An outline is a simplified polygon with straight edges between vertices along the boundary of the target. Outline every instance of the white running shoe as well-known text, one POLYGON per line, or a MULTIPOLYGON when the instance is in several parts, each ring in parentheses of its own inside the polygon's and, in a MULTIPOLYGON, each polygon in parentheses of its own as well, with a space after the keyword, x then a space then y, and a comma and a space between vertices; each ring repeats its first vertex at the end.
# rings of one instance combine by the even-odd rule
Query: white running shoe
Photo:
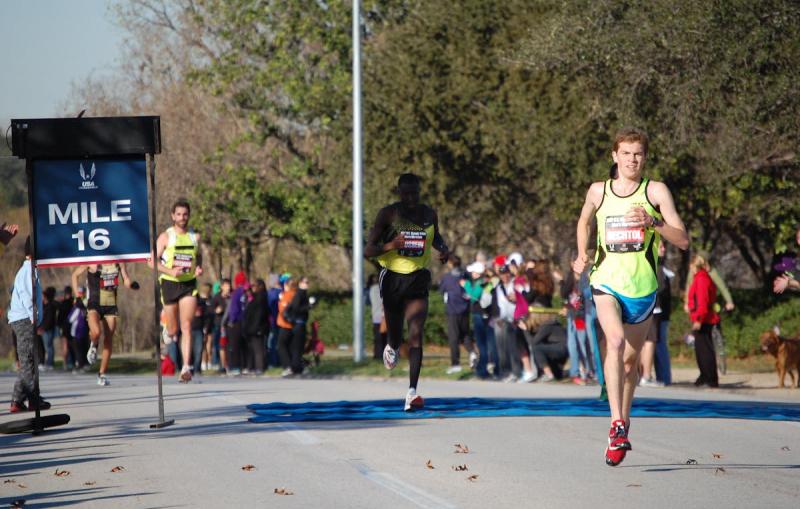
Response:
POLYGON ((473 351, 474 352, 470 352, 469 357, 469 365, 472 370, 476 367, 477 363, 479 357, 477 353, 473 351))
POLYGON ((520 378, 519 382, 522 383, 528 383, 532 382, 537 379, 535 373, 531 372, 524 372, 522 378, 520 378))
POLYGON ((390 370, 396 367, 398 360, 398 352, 389 345, 387 344, 385 347, 383 354, 383 360, 385 368, 390 370))
POLYGON ((404 411, 408 412, 410 411, 422 409, 424 406, 424 401, 422 397, 416 393, 415 389, 410 388, 408 392, 405 400, 404 411))
POLYGON ((108 386, 110 385, 110 381, 108 379, 105 374, 98 374, 97 379, 97 385, 102 386, 108 386))
POLYGON ((638 385, 641 387, 655 387, 657 388, 664 387, 663 383, 651 378, 643 377, 640 380, 638 385))
POLYGON ((87 360, 90 365, 93 365, 97 360, 97 345, 93 343, 91 343, 89 349, 87 353, 87 360))
POLYGON ((171 336, 168 332, 166 327, 162 325, 162 340, 165 346, 170 345, 174 340, 173 336, 171 336))
POLYGON ((451 375, 449 374, 454 374, 462 372, 462 367, 459 365, 453 365, 455 366, 451 366, 446 370, 446 374, 451 375))
POLYGON ((187 383, 191 381, 192 379, 192 374, 191 369, 189 365, 184 365, 182 368, 180 375, 179 381, 182 383, 187 383))

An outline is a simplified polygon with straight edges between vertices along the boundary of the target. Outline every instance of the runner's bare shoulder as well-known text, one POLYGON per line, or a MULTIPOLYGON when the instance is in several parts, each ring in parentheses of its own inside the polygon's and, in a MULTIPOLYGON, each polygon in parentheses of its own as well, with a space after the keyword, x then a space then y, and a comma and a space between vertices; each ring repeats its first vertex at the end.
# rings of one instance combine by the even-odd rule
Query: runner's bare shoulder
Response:
POLYGON ((605 190, 605 181, 598 181, 591 184, 587 192, 587 196, 586 197, 587 201, 591 201, 597 208, 602 201, 605 190))
POLYGON ((647 191, 647 197, 653 204, 658 205, 661 198, 663 198, 671 195, 668 186, 664 182, 658 181, 650 180, 647 186, 646 193, 647 191))

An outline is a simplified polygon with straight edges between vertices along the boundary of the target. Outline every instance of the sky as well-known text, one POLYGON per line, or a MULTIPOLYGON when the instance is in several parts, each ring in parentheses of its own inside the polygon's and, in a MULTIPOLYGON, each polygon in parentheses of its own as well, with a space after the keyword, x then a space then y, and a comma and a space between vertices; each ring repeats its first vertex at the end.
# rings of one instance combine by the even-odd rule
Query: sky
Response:
POLYGON ((119 2, 114 0, 0 0, 0 126, 7 127, 11 118, 44 118, 64 115, 60 108, 69 96, 72 83, 77 83, 90 77, 95 78, 114 73, 119 61, 124 32, 114 24, 110 6, 119 2))

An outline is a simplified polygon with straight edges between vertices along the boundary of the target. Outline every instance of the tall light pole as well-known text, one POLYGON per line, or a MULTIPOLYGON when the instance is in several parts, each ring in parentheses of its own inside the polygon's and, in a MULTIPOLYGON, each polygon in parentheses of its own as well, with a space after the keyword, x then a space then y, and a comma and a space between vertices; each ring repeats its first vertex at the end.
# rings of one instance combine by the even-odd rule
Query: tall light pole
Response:
POLYGON ((361 73, 360 44, 361 40, 360 17, 360 0, 353 0, 352 15, 353 61, 353 155, 353 230, 352 234, 353 244, 353 269, 352 273, 353 303, 353 353, 355 362, 362 362, 364 355, 364 331, 363 266, 362 161, 361 91, 361 73))

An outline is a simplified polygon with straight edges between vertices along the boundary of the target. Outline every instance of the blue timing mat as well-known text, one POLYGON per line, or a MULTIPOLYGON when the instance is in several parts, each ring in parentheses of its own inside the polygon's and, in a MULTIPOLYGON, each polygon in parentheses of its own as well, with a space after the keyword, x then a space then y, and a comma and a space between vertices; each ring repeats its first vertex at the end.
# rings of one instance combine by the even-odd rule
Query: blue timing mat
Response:
MULTIPOLYGON (((403 412, 403 399, 386 400, 255 404, 247 406, 255 415, 248 420, 255 423, 284 423, 288 422, 417 419, 516 416, 609 416, 608 403, 594 399, 498 399, 476 398, 433 398, 425 400, 425 409, 412 412, 403 412)), ((678 417, 748 419, 755 420, 800 421, 800 405, 796 404, 655 399, 635 399, 632 411, 633 417, 678 417)))

